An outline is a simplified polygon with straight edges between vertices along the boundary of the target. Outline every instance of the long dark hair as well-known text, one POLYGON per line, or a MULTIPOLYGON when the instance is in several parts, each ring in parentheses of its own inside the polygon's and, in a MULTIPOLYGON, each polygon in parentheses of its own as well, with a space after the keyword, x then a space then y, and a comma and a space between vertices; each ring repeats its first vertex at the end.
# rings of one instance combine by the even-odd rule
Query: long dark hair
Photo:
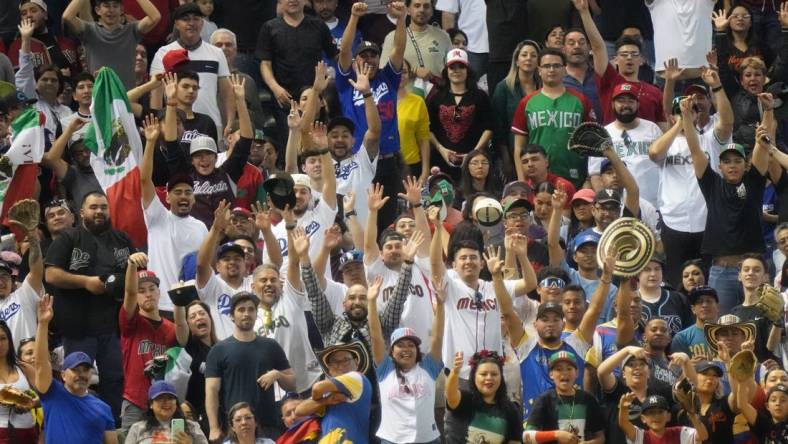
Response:
POLYGON ((466 154, 462 163, 460 173, 461 177, 460 182, 460 189, 463 196, 470 196, 475 193, 482 191, 486 191, 495 194, 497 190, 500 190, 499 182, 493 170, 493 158, 485 151, 478 150, 474 149, 466 154), (473 180, 469 170, 469 164, 472 159, 481 156, 488 160, 489 165, 487 175, 485 179, 483 190, 475 190, 473 187, 473 180))
POLYGON ((474 405, 484 405, 485 403, 481 394, 476 386, 475 379, 477 371, 480 365, 486 363, 494 363, 498 368, 500 373, 501 379, 500 385, 496 392, 494 400, 496 405, 501 406, 508 402, 507 391, 503 373, 503 362, 506 358, 494 351, 482 350, 473 355, 470 361, 471 372, 469 381, 471 395, 474 405))
MULTIPOLYGON (((470 66, 469 64, 466 68, 467 74, 465 85, 468 92, 478 89, 476 74, 470 66)), ((439 94, 451 95, 450 82, 448 76, 448 66, 444 66, 441 72, 441 83, 443 87, 439 94)))
POLYGON ((185 309, 185 316, 188 325, 188 315, 189 311, 193 306, 198 305, 203 308, 206 312, 211 322, 210 336, 211 346, 215 345, 218 341, 215 331, 216 325, 212 317, 209 306, 205 303, 199 300, 195 300, 188 304, 185 309))
MULTIPOLYGON (((155 416, 151 407, 153 400, 149 400, 147 411, 143 415, 143 419, 145 422, 145 427, 144 431, 147 432, 160 427, 161 423, 155 416)), ((171 419, 183 419, 186 423, 185 432, 191 436, 193 436, 191 428, 188 424, 180 407, 180 402, 176 397, 176 409, 171 419)))
POLYGON ((9 344, 8 351, 5 358, 5 361, 9 368, 12 369, 16 368, 18 361, 16 351, 13 344, 13 339, 12 334, 9 327, 5 321, 0 320, 0 329, 6 334, 9 344))

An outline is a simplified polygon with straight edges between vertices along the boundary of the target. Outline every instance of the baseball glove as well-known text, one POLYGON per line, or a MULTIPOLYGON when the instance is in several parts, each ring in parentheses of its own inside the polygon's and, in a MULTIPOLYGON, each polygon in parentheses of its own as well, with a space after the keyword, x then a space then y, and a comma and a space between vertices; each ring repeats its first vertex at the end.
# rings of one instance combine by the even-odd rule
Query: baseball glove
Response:
POLYGON ((742 350, 732 357, 728 367, 728 372, 731 377, 740 382, 744 382, 754 378, 757 360, 753 352, 749 350, 742 350))
POLYGON ((782 297, 777 289, 767 284, 762 284, 757 291, 758 298, 755 306, 762 311, 764 316, 774 323, 779 324, 783 322, 785 310, 784 301, 782 297))
POLYGON ((17 408, 28 409, 32 407, 33 403, 33 398, 28 394, 10 386, 4 386, 0 391, 0 405, 12 406, 17 408))
POLYGON ((604 127, 594 122, 586 122, 579 125, 571 135, 568 142, 568 149, 573 152, 581 156, 604 157, 603 151, 612 147, 612 141, 611 137, 604 127))
POLYGON ((698 403, 697 404, 698 399, 690 383, 686 378, 682 378, 673 385, 672 392, 674 400, 680 404, 684 409, 692 412, 697 411, 698 403))
POLYGON ((32 199, 25 199, 17 202, 9 209, 8 217, 10 222, 14 222, 24 228, 26 232, 34 229, 38 226, 40 219, 40 208, 37 202, 32 199))

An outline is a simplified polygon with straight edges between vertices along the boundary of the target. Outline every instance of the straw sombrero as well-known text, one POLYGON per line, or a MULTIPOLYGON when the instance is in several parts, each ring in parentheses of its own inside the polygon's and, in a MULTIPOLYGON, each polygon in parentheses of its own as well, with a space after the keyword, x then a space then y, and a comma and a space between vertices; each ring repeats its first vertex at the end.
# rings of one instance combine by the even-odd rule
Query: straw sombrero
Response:
POLYGON ((356 340, 348 343, 341 343, 329 346, 321 350, 315 352, 321 367, 327 376, 329 373, 328 357, 333 353, 337 351, 347 351, 354 355, 358 363, 358 371, 361 373, 366 373, 368 369, 370 360, 368 351, 360 340, 356 340))
POLYGON ((636 218, 622 217, 611 223, 602 234, 597 249, 597 259, 599 266, 603 267, 608 249, 614 245, 617 249, 617 255, 614 267, 613 274, 622 277, 630 277, 638 274, 648 263, 654 254, 656 241, 652 232, 645 224, 636 218))
POLYGON ((717 340, 716 338, 718 331, 724 328, 737 328, 744 332, 745 338, 745 342, 756 337, 756 328, 754 324, 749 322, 741 322, 740 318, 736 315, 728 314, 719 318, 718 323, 708 323, 704 325, 704 335, 708 344, 713 351, 717 352, 717 340))

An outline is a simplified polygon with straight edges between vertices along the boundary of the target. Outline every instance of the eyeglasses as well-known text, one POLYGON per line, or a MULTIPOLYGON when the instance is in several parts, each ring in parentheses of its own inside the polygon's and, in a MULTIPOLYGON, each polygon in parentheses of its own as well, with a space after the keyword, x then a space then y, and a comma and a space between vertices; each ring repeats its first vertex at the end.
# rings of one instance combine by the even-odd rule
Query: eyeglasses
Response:
POLYGON ((616 55, 622 58, 632 58, 639 57, 640 53, 636 51, 624 51, 617 53, 618 54, 616 55))
POLYGON ((526 220, 530 218, 530 215, 526 212, 519 212, 517 213, 509 212, 505 214, 505 219, 512 220, 526 220))
POLYGON ((344 358, 346 359, 337 360, 333 360, 326 363, 330 367, 336 367, 343 366, 354 361, 354 359, 352 358, 344 358))
POLYGON ((596 205, 596 209, 603 212, 612 213, 619 212, 622 206, 613 204, 611 205, 596 205))
POLYGON ((540 65, 540 69, 541 68, 545 70, 558 70, 564 67, 564 64, 555 63, 553 64, 548 64, 540 65))
POLYGON ((490 164, 490 162, 486 160, 472 160, 474 161, 470 161, 469 164, 471 166, 489 166, 490 164))
POLYGON ((566 282, 563 279, 555 277, 548 277, 539 282, 539 287, 546 288, 553 288, 562 289, 566 286, 566 282))
POLYGON ((741 14, 743 15, 736 14, 735 15, 731 15, 730 14, 729 19, 736 19, 749 20, 751 17, 751 15, 747 14, 741 14))

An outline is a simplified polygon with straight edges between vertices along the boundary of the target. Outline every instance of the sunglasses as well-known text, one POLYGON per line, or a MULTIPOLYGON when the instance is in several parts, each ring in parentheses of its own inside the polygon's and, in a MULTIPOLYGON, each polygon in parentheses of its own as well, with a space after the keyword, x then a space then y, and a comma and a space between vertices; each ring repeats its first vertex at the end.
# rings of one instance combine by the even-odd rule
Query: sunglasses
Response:
POLYGON ((548 277, 539 282, 539 287, 546 288, 555 288, 562 289, 566 286, 566 282, 563 279, 555 277, 548 277))

